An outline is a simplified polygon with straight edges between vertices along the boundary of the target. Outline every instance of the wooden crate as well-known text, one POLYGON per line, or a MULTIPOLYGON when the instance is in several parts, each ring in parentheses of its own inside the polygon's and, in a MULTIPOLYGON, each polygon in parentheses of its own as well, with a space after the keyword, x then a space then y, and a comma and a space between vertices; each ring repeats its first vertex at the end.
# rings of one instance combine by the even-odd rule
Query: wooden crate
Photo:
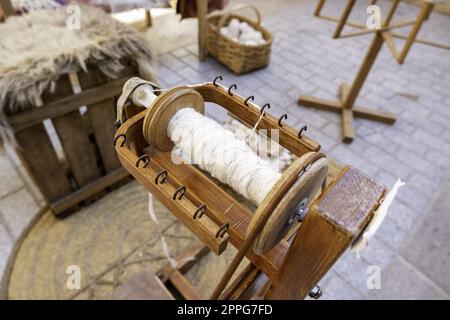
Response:
POLYGON ((18 153, 28 171, 56 215, 60 214, 88 199, 92 199, 97 194, 128 176, 127 172, 121 167, 113 147, 113 140, 116 129, 114 123, 115 119, 116 100, 120 96, 123 85, 129 78, 138 75, 137 66, 129 62, 116 80, 103 75, 94 65, 88 68, 88 73, 81 71, 76 74, 82 91, 74 93, 74 82, 68 74, 60 78, 53 93, 47 92, 42 95, 43 105, 12 114, 7 114, 8 120, 14 131, 15 137, 19 146, 18 153), (65 161, 58 158, 55 148, 44 125, 44 120, 49 120, 53 125, 63 150, 65 161), (80 112, 80 108, 86 106, 85 113, 80 112))

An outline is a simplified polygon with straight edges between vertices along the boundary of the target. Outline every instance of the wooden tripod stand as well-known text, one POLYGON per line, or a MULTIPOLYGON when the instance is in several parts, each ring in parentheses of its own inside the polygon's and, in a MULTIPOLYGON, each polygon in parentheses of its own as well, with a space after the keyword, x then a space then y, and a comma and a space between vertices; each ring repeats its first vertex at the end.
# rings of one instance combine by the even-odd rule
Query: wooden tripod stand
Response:
MULTIPOLYGON (((391 21, 397 9, 400 0, 393 0, 389 11, 386 18, 382 24, 381 28, 372 30, 362 25, 347 21, 356 1, 354 0, 348 0, 340 19, 321 16, 323 18, 338 22, 333 38, 346 38, 370 33, 374 33, 374 37, 361 66, 351 86, 346 83, 341 84, 339 91, 339 101, 332 101, 309 96, 301 96, 298 101, 300 105, 317 108, 329 111, 338 112, 342 113, 342 133, 344 142, 352 142, 355 136, 355 131, 353 121, 354 117, 359 117, 371 120, 392 124, 396 121, 395 115, 391 113, 371 110, 363 107, 359 107, 355 106, 355 102, 364 83, 384 43, 386 43, 392 54, 398 63, 402 64, 416 39, 416 37, 424 21, 426 21, 434 6, 433 2, 424 1, 416 20, 412 21, 406 21, 391 25, 391 21), (409 25, 413 26, 401 51, 397 51, 393 38, 394 36, 391 30, 409 25), (362 29, 361 31, 344 34, 341 33, 345 24, 362 29)), ((325 3, 325 0, 320 0, 315 11, 315 16, 320 16, 320 13, 325 3)), ((376 1, 371 2, 373 5, 376 1)))

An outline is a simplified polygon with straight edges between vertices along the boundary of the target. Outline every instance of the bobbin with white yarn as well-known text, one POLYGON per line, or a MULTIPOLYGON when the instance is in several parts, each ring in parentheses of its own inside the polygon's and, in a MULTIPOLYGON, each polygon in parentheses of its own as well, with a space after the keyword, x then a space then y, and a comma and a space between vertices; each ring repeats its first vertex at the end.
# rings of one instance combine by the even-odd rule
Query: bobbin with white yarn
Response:
POLYGON ((321 186, 327 175, 327 160, 322 153, 308 153, 298 159, 282 174, 270 166, 268 162, 258 157, 245 142, 236 139, 233 134, 214 121, 204 116, 204 102, 202 97, 198 92, 191 88, 184 86, 170 89, 159 96, 149 107, 143 123, 143 135, 146 141, 155 148, 161 151, 171 151, 174 146, 188 156, 194 163, 220 181, 229 185, 237 192, 255 204, 257 208, 249 225, 248 232, 256 225, 259 218, 264 212, 271 211, 272 215, 255 242, 254 249, 257 254, 264 254, 275 246, 284 236, 297 218, 306 212, 310 201, 321 186))

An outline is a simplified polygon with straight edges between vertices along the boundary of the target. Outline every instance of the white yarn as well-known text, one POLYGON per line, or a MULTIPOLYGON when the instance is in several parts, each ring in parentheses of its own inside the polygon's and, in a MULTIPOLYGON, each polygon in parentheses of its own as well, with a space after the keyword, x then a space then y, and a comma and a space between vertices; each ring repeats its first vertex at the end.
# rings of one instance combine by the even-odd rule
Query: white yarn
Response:
POLYGON ((221 28, 220 33, 224 36, 236 42, 247 45, 252 46, 260 45, 265 43, 264 37, 260 31, 256 30, 250 25, 246 21, 241 22, 234 18, 230 20, 228 25, 221 28))
POLYGON ((261 203, 281 175, 278 171, 273 169, 268 161, 262 159, 243 141, 236 139, 233 133, 227 130, 215 121, 202 115, 191 108, 185 108, 178 111, 170 121, 167 130, 168 137, 173 141, 177 149, 181 150, 183 158, 205 170, 220 181, 230 186, 237 192, 257 205, 261 203))

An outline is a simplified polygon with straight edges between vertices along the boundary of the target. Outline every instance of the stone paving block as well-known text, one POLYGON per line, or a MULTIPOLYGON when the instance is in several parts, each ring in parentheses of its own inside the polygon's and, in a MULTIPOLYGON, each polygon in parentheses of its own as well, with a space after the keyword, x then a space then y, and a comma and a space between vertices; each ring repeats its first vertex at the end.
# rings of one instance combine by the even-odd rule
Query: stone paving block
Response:
POLYGON ((448 258, 450 255, 450 234, 447 229, 450 224, 450 217, 449 213, 450 203, 450 175, 442 184, 436 200, 426 215, 420 219, 417 223, 413 233, 411 233, 401 250, 401 254, 403 257, 445 290, 447 294, 450 294, 450 263, 448 258))
POLYGON ((427 278, 419 272, 413 267, 402 259, 398 257, 394 259, 392 264, 382 271, 381 289, 371 291, 369 298, 380 299, 449 299, 448 295, 435 285, 427 278))
MULTIPOLYGON (((395 221, 405 229, 412 230, 417 222, 421 217, 423 211, 416 210, 413 206, 404 203, 401 199, 398 198, 390 205, 388 214, 391 219, 395 221)), ((401 189, 398 191, 400 192, 403 190, 401 189)), ((406 189, 406 186, 402 187, 406 189)))
POLYGON ((342 279, 337 275, 331 278, 330 278, 329 282, 322 286, 321 287, 323 294, 320 300, 362 300, 366 298, 359 292, 350 286, 347 281, 342 279))
POLYGON ((342 255, 333 268, 333 271, 337 273, 341 278, 353 288, 359 292, 364 296, 367 296, 370 290, 367 285, 367 280, 369 275, 368 270, 370 264, 366 261, 362 259, 357 257, 355 253, 350 253, 352 252, 348 251, 342 255))
POLYGON ((0 209, 4 219, 6 223, 6 227, 11 231, 12 236, 16 239, 19 237, 24 229, 40 210, 40 206, 36 204, 36 203, 26 188, 23 188, 15 192, 4 198, 0 199, 0 209))
POLYGON ((160 56, 159 62, 168 68, 174 71, 176 71, 185 67, 187 66, 185 65, 187 64, 183 63, 183 59, 181 59, 172 55, 173 54, 166 54, 161 57, 160 56))
POLYGON ((379 237, 375 235, 375 237, 371 239, 368 246, 363 250, 359 254, 360 257, 370 265, 376 265, 383 269, 388 266, 396 255, 396 251, 391 248, 379 237))
POLYGON ((3 151, 0 155, 0 198, 24 186, 24 184, 21 178, 16 171, 10 160, 6 154, 3 151))
POLYGON ((394 250, 400 249, 406 239, 407 236, 411 230, 406 228, 393 219, 388 215, 385 219, 380 227, 377 231, 377 236, 381 238, 386 244, 394 250))

